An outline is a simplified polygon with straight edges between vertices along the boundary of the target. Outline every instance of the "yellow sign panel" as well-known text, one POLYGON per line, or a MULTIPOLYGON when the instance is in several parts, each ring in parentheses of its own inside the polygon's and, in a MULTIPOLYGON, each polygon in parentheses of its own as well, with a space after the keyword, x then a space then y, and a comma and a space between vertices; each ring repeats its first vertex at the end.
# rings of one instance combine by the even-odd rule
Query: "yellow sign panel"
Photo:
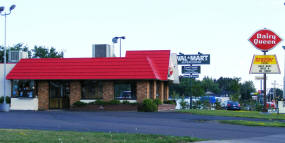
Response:
POLYGON ((265 74, 263 73, 270 74, 280 74, 280 70, 279 68, 277 59, 275 55, 254 55, 252 62, 252 64, 250 70, 250 74, 265 74))
POLYGON ((254 59, 253 64, 277 64, 276 60, 275 55, 255 55, 254 59))

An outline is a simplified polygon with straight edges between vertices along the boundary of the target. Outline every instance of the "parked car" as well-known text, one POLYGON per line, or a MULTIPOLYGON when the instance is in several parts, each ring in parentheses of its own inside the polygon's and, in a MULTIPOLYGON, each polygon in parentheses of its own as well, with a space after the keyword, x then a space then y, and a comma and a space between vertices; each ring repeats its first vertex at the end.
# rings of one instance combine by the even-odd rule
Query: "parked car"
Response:
POLYGON ((239 102, 233 101, 228 101, 227 104, 226 109, 229 110, 240 110, 241 108, 239 102))
POLYGON ((266 108, 269 109, 270 108, 275 109, 276 107, 275 103, 273 102, 266 102, 266 108))

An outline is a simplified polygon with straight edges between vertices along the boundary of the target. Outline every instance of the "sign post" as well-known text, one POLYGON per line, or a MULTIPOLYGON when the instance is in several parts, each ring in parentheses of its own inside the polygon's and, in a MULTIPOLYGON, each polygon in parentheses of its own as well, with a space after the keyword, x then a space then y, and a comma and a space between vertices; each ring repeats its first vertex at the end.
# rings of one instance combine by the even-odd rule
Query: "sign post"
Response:
MULTIPOLYGON (((265 56, 267 52, 276 46, 282 39, 276 34, 270 30, 266 29, 263 29, 256 32, 251 36, 249 40, 253 45, 253 46, 257 48, 257 49, 262 51, 265 56)), ((266 109, 266 72, 263 73, 264 81, 264 97, 263 101, 264 105, 263 110, 264 112, 268 111, 266 109)))
POLYGON ((192 66, 192 64, 210 64, 210 54, 203 54, 199 53, 196 55, 185 55, 183 54, 177 55, 177 64, 180 65, 190 65, 188 66, 182 66, 182 74, 186 74, 186 75, 182 76, 188 78, 188 76, 187 74, 189 74, 190 82, 189 81, 190 90, 190 94, 189 98, 190 102, 189 106, 191 106, 188 108, 192 109, 192 95, 191 93, 192 79, 198 78, 200 76, 196 74, 199 74, 201 71, 200 66, 192 66), (194 74, 196 75, 193 75, 194 74))

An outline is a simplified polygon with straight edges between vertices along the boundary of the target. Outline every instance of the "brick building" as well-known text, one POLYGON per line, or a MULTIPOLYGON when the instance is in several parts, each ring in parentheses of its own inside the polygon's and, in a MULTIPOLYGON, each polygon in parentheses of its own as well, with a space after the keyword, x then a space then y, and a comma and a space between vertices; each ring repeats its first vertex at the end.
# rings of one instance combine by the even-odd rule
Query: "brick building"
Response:
POLYGON ((173 73, 174 67, 171 61, 170 50, 152 50, 150 51, 127 51, 126 57, 92 58, 57 58, 35 59, 24 59, 20 60, 7 76, 6 78, 11 81, 11 109, 20 110, 30 109, 31 110, 37 110, 60 109, 69 108, 75 101, 92 102, 96 100, 101 100, 108 101, 116 99, 117 100, 128 100, 132 102, 141 102, 145 99, 154 99, 159 98, 161 101, 168 100, 169 94, 169 89, 168 85, 173 79, 173 73))

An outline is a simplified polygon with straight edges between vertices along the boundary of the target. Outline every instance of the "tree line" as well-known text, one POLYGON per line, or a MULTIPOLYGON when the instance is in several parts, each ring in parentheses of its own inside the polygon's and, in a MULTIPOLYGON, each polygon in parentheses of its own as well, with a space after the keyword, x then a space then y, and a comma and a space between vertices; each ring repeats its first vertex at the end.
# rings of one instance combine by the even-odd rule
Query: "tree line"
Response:
POLYGON ((204 77, 203 80, 197 80, 190 78, 185 78, 181 77, 180 80, 180 84, 170 84, 170 93, 173 93, 179 96, 192 96, 196 97, 205 96, 208 91, 213 93, 219 95, 229 96, 232 100, 238 101, 244 101, 244 102, 252 100, 251 93, 257 92, 252 81, 246 81, 242 83, 240 78, 236 78, 220 77, 219 79, 215 79, 208 77, 204 77))
MULTIPOLYGON (((20 51, 27 52, 29 58, 63 58, 64 56, 64 55, 63 51, 58 51, 53 47, 47 48, 49 47, 42 46, 38 46, 36 45, 31 49, 27 46, 21 43, 19 43, 13 46, 9 47, 6 48, 6 59, 8 59, 9 51, 20 51)), ((0 46, 0 63, 3 63, 4 61, 4 47, 2 46, 0 46)))

